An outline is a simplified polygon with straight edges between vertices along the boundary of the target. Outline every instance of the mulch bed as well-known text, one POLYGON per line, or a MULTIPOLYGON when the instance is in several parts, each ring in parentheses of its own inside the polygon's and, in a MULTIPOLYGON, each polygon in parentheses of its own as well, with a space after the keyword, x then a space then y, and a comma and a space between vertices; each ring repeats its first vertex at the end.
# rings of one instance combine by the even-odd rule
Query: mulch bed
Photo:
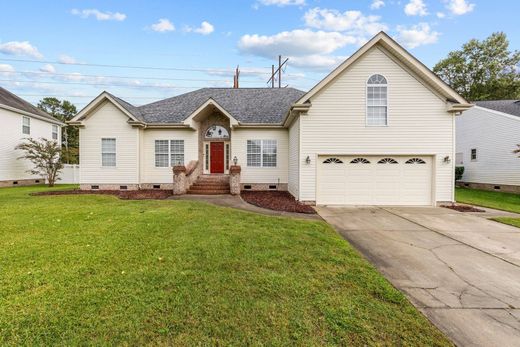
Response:
POLYGON ((316 214, 316 211, 310 206, 298 202, 289 192, 283 191, 242 191, 241 196, 245 201, 253 205, 260 207, 278 211, 292 212, 310 214, 316 214))
POLYGON ((442 205, 441 207, 452 209, 461 212, 485 212, 485 210, 479 209, 472 206, 466 205, 458 205, 454 204, 452 205, 442 205))
POLYGON ((151 199, 160 200, 165 199, 173 195, 173 192, 170 190, 130 190, 126 191, 112 190, 85 190, 74 189, 74 190, 53 191, 39 192, 30 194, 33 195, 42 195, 46 196, 53 195, 90 195, 94 194, 111 195, 116 196, 123 200, 142 200, 151 199))

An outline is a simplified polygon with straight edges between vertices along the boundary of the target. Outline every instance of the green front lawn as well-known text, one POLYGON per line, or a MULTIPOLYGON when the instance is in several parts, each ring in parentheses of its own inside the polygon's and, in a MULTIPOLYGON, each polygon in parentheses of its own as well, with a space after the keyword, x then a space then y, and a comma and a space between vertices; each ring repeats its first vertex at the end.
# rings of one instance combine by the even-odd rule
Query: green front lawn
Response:
MULTIPOLYGON (((500 192, 478 190, 463 188, 456 188, 456 201, 459 202, 502 210, 515 213, 520 213, 520 194, 516 194, 500 192)), ((493 220, 519 227, 520 227, 520 218, 501 217, 497 218, 493 218, 493 220)))
POLYGON ((27 193, 49 189, 42 187, 0 189, 0 345, 144 345, 450 345, 449 341, 364 259, 328 225, 322 222, 270 217, 193 202, 169 201, 123 201, 111 196, 92 195, 74 196, 29 196, 27 193))

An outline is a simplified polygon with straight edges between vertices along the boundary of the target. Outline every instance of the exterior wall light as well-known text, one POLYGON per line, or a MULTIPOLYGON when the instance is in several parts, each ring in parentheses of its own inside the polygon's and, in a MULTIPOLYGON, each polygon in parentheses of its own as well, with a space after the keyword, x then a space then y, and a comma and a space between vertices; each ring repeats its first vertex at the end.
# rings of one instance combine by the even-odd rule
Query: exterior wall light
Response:
POLYGON ((443 162, 447 164, 449 164, 451 162, 451 158, 449 156, 445 156, 443 159, 443 162))
POLYGON ((310 156, 307 156, 305 160, 305 162, 308 166, 311 162, 310 156))
POLYGON ((235 166, 236 166, 238 162, 238 158, 235 156, 234 155, 233 162, 235 166))

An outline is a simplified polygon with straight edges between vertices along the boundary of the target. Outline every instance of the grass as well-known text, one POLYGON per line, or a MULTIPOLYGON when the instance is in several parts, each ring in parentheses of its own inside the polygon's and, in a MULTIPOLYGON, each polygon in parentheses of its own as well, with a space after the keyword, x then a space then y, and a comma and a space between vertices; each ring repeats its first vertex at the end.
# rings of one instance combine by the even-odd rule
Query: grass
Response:
POLYGON ((31 192, 49 189, 44 187, 0 188, 0 345, 279 345, 451 345, 449 341, 341 237, 325 223, 265 216, 194 202, 168 201, 123 201, 111 196, 92 195, 80 196, 28 196, 31 192))
MULTIPOLYGON (((456 188, 456 201, 459 202, 502 210, 515 213, 520 213, 520 194, 489 191, 461 188, 456 188)), ((520 227, 520 218, 500 217, 492 219, 502 223, 520 227)))

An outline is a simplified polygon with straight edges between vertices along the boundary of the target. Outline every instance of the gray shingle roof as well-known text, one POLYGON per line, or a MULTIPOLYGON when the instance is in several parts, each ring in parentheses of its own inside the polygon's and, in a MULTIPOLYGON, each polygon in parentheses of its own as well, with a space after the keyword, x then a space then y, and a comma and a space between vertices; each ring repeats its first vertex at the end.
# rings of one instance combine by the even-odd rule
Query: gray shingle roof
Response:
POLYGON ((292 88, 204 88, 170 98, 145 105, 136 107, 118 98, 114 97, 128 111, 137 118, 147 123, 179 123, 187 118, 198 108, 211 98, 221 106, 233 117, 242 123, 250 123, 273 124, 281 123, 293 103, 303 96, 305 92, 292 88))
POLYGON ((516 116, 520 117, 520 100, 493 100, 489 101, 477 101, 474 103, 478 106, 505 113, 516 116))
POLYGON ((0 104, 1 104, 23 111, 51 120, 55 122, 61 122, 55 118, 26 101, 5 89, 0 86, 0 104))

